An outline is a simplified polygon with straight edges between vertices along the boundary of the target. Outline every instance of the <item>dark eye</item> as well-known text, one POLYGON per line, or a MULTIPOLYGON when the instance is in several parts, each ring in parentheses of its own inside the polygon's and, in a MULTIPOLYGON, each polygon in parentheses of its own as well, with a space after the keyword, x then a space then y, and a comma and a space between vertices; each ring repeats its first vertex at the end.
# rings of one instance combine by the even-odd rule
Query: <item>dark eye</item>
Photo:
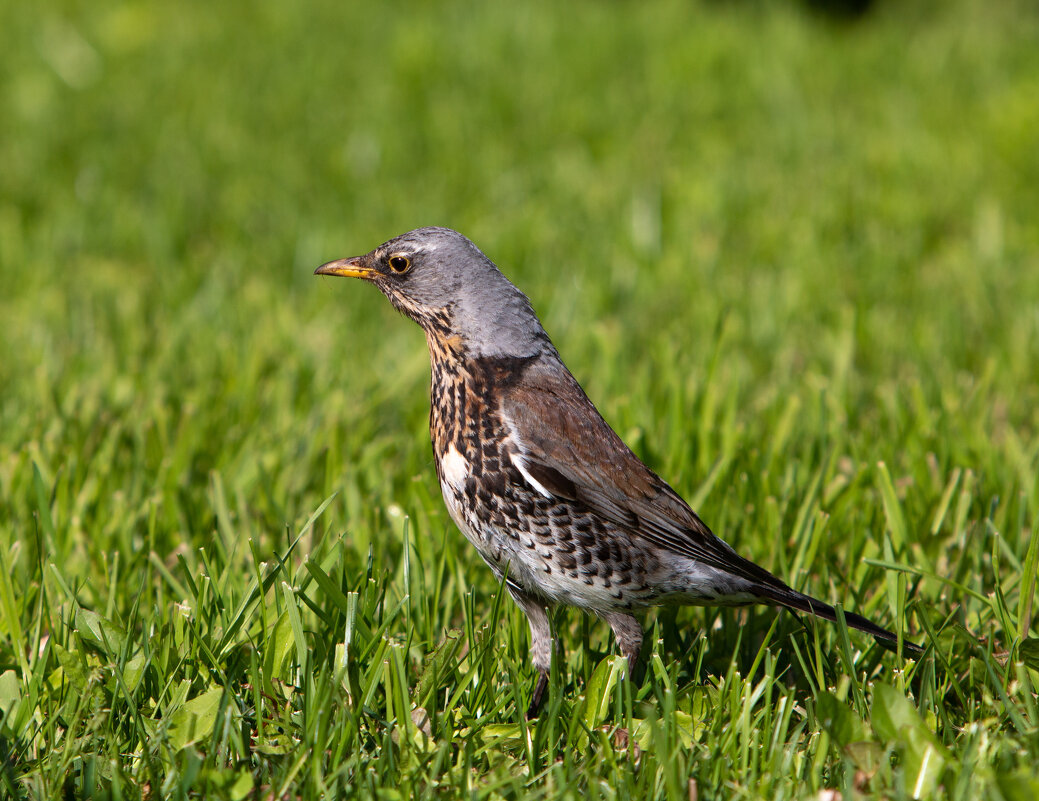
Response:
POLYGON ((389 259, 389 266, 395 273, 402 274, 408 271, 411 266, 410 260, 404 256, 394 256, 389 259))

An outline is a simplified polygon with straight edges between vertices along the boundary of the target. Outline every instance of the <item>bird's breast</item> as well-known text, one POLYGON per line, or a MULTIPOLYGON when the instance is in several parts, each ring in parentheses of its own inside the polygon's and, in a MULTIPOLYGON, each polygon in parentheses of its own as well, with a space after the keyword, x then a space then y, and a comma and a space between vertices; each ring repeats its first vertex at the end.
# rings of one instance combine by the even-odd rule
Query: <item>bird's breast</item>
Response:
POLYGON ((446 453, 440 458, 440 472, 442 480, 453 493, 464 493, 465 483, 472 471, 469 463, 452 442, 448 446, 446 453))
POLYGON ((656 569, 655 560, 580 503, 556 497, 525 467, 524 444, 503 412, 500 393, 507 390, 511 372, 497 364, 489 366, 458 361, 439 364, 434 360, 431 382, 430 430, 440 488, 451 518, 499 578, 507 572, 510 583, 549 601, 596 609, 628 608, 645 602, 652 589, 642 581, 646 572, 656 569))

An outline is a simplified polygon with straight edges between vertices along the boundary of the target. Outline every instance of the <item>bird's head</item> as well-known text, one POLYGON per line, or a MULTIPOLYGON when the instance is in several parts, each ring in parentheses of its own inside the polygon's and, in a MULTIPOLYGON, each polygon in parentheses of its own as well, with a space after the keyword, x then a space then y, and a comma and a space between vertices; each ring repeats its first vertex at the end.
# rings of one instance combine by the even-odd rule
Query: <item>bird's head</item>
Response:
POLYGON ((398 310, 421 325, 429 337, 438 341, 450 339, 460 345, 469 356, 529 356, 551 345, 528 300, 469 239, 447 228, 428 227, 411 231, 388 241, 365 255, 329 262, 316 269, 315 274, 354 277, 373 283, 398 310))

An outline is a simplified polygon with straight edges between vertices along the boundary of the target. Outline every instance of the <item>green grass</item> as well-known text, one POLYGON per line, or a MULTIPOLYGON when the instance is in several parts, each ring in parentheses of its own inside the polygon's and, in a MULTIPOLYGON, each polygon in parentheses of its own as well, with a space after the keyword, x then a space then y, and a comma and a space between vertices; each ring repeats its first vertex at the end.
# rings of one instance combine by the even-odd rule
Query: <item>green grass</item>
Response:
POLYGON ((0 99, 0 798, 690 798, 824 798, 827 789, 847 796, 1035 799, 1039 728, 1036 580, 1039 516, 1039 17, 1029 4, 885 3, 855 23, 818 17, 797 5, 730 3, 423 4, 124 3, 13 4, 4 14, 0 99), (649 614, 645 679, 623 683, 606 624, 566 610, 555 617, 565 648, 543 717, 530 725, 522 718, 531 684, 526 623, 445 515, 427 441, 427 360, 421 335, 368 286, 311 277, 319 262, 365 251, 394 234, 432 223, 466 232, 528 293, 567 362, 614 428, 733 545, 799 587, 902 631, 930 648, 923 661, 903 662, 857 634, 766 610, 670 610, 649 614))

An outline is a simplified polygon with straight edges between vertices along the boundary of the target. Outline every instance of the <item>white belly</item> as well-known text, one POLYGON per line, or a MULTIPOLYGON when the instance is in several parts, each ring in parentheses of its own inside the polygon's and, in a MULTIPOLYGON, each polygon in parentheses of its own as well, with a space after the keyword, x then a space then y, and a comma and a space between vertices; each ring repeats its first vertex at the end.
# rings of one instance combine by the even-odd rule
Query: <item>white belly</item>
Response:
POLYGON ((450 516, 462 533, 474 546, 499 579, 507 571, 510 582, 543 597, 546 601, 592 609, 609 610, 616 604, 615 599, 598 584, 589 585, 566 575, 561 569, 551 564, 551 553, 544 552, 545 546, 534 544, 528 533, 520 532, 518 541, 514 533, 500 531, 495 527, 472 519, 463 503, 464 489, 458 490, 445 476, 441 483, 442 494, 450 516))

